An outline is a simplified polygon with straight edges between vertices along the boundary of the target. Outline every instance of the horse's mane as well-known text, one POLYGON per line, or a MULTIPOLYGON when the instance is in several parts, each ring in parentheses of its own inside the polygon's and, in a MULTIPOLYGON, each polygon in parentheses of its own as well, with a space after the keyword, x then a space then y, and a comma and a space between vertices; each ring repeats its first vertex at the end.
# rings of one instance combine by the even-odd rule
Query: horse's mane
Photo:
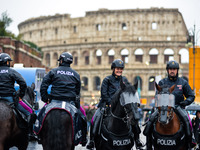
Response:
MULTIPOLYGON (((69 133, 67 134, 69 127, 70 124, 71 126, 71 119, 69 115, 67 115, 67 112, 62 110, 52 110, 47 116, 46 120, 48 120, 46 124, 45 122, 45 126, 47 126, 48 130, 42 132, 48 132, 49 136, 47 137, 43 137, 48 141, 50 145, 47 147, 51 147, 53 149, 60 149, 58 150, 64 149, 69 146, 67 144, 68 134, 70 135, 69 133), (63 143, 63 140, 65 140, 67 141, 63 143), (56 138, 52 137, 55 136, 56 136, 56 138)), ((71 137, 70 138, 71 140, 71 137)))
POLYGON ((112 101, 111 105, 114 106, 118 103, 121 93, 126 92, 135 94, 136 90, 135 87, 129 84, 130 85, 125 85, 125 88, 121 89, 121 88, 114 94, 111 101, 112 101))
POLYGON ((29 86, 27 86, 26 93, 31 97, 29 98, 34 99, 34 93, 33 89, 29 86))

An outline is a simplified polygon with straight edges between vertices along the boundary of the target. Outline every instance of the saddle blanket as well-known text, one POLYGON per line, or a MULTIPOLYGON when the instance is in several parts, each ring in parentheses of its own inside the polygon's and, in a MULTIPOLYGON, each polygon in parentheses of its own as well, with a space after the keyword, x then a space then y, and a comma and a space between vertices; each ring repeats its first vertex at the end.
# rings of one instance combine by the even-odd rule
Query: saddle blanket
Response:
POLYGON ((81 142, 82 138, 82 132, 83 134, 82 127, 82 119, 79 113, 78 112, 79 110, 73 105, 69 102, 62 101, 52 100, 53 101, 49 104, 44 105, 44 106, 41 110, 39 114, 35 124, 33 128, 34 132, 38 135, 42 129, 44 121, 46 117, 50 111, 56 109, 60 109, 64 110, 69 114, 72 119, 73 134, 73 143, 74 145, 78 145, 81 142))

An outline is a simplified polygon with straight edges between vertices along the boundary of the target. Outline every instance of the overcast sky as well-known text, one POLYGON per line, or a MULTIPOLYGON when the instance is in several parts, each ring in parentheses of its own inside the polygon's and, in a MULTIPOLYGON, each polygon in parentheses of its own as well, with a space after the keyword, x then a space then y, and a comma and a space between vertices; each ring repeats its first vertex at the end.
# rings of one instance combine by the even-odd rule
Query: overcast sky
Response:
MULTIPOLYGON (((18 33, 18 24, 30 18, 35 17, 53 15, 57 13, 62 14, 66 13, 71 14, 71 17, 81 17, 85 16, 85 11, 95 11, 101 8, 105 8, 113 10, 122 9, 148 8, 153 7, 174 8, 178 8, 182 14, 186 24, 187 28, 190 30, 194 28, 194 24, 196 24, 196 32, 200 29, 200 0, 0 0, 0 13, 7 11, 8 15, 13 21, 8 29, 17 35, 18 33)), ((199 31, 198 36, 200 41, 200 31, 199 31)))

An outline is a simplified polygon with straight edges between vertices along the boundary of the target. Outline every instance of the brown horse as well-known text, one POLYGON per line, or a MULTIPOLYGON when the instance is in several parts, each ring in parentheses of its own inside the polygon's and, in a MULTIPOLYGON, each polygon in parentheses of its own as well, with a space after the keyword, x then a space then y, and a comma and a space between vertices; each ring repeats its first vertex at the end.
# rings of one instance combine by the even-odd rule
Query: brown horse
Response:
POLYGON ((65 110, 59 109, 54 109, 49 112, 44 121, 42 129, 40 133, 41 140, 41 144, 42 144, 44 150, 74 150, 75 147, 72 142, 74 140, 72 139, 73 133, 73 129, 71 121, 72 121, 70 115, 65 110))
MULTIPOLYGON (((16 117, 10 103, 3 99, 0 99, 0 150, 9 150, 9 148, 15 146, 20 150, 26 150, 28 145, 28 130, 19 128, 18 125, 16 117)), ((26 100, 30 102, 30 101, 34 101, 34 87, 27 87, 26 94, 26 100)))
POLYGON ((185 133, 182 125, 177 115, 174 110, 175 108, 175 98, 173 94, 171 94, 175 87, 175 85, 169 88, 165 86, 160 87, 160 86, 156 84, 156 88, 158 92, 156 96, 156 111, 158 112, 158 116, 156 120, 152 130, 151 135, 147 136, 147 150, 151 150, 153 144, 154 150, 166 149, 173 150, 186 150, 188 149, 188 145, 185 137, 185 133))

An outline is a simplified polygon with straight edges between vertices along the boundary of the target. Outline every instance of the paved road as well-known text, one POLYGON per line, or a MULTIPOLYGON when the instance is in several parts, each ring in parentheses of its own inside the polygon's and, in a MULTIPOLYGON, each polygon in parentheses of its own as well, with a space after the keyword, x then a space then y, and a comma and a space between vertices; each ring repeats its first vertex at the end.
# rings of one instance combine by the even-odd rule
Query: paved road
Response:
MULTIPOLYGON (((37 143, 38 142, 30 142, 27 150, 43 150, 42 145, 37 143)), ((77 145, 79 146, 76 146, 75 150, 88 150, 86 148, 81 146, 82 145, 77 145)), ((144 135, 141 133, 141 137, 140 137, 143 142, 145 143, 146 140, 144 135)), ((19 150, 15 147, 14 147, 9 150, 19 150)), ((142 132, 143 131, 143 127, 141 127, 142 132)), ((135 146, 133 149, 134 150, 136 150, 135 146)))
MULTIPOLYGON (((86 148, 81 146, 82 145, 77 145, 79 146, 76 146, 75 150, 88 150, 86 148)), ((143 143, 146 143, 146 139, 144 135, 141 133, 141 134, 140 138, 143 143)), ((143 132, 144 127, 141 127, 142 132, 143 132)), ((136 150, 135 145, 132 150, 136 150)))

